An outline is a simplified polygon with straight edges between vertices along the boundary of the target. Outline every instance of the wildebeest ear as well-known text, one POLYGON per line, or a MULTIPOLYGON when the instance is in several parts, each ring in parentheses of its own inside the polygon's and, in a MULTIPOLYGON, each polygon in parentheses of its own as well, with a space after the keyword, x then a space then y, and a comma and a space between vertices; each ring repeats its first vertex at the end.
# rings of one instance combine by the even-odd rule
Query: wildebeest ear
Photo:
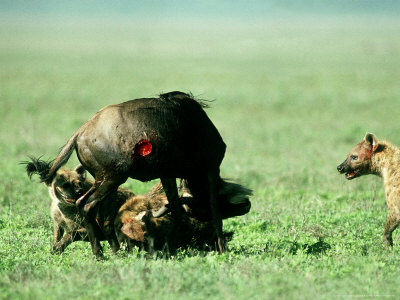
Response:
POLYGON ((77 166, 76 167, 74 170, 76 172, 83 178, 84 181, 86 178, 86 171, 84 167, 81 164, 77 166))
POLYGON ((376 136, 372 133, 369 133, 367 132, 364 139, 367 144, 371 146, 373 151, 375 151, 377 149, 378 145, 378 140, 376 136))

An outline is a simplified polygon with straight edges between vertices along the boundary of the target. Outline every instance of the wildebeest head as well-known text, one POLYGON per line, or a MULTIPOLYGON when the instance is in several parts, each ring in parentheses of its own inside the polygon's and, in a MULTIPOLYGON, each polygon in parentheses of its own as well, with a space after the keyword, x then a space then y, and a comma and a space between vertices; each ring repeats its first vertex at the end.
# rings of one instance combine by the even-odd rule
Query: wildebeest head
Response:
POLYGON ((372 158, 374 153, 378 147, 378 140, 375 135, 371 133, 367 133, 364 138, 364 140, 355 146, 350 152, 344 162, 339 165, 337 169, 341 174, 345 174, 346 179, 350 180, 363 175, 372 174, 372 158))

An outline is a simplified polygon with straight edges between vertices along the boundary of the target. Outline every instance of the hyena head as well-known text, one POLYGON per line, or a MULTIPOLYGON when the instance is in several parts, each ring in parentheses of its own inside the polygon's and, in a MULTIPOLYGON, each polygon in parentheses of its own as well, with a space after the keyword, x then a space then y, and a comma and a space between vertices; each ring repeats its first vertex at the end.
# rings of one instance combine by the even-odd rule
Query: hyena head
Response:
POLYGON ((31 178, 35 174, 39 175, 41 182, 45 183, 49 188, 51 197, 55 200, 57 199, 61 202, 74 204, 76 200, 88 190, 91 184, 89 182, 86 178, 86 171, 82 165, 78 165, 74 170, 66 170, 62 169, 58 170, 56 174, 50 182, 45 180, 51 165, 51 162, 46 161, 32 157, 29 157, 31 161, 25 162, 27 175, 31 178))
POLYGON ((57 171, 56 176, 54 177, 50 186, 50 193, 54 196, 61 202, 69 203, 72 204, 85 193, 87 189, 86 178, 86 171, 82 165, 78 165, 74 170, 68 170, 62 169, 57 171))
POLYGON ((346 179, 350 180, 360 176, 369 174, 373 173, 372 170, 372 158, 374 153, 378 147, 378 140, 375 135, 371 133, 367 133, 364 138, 364 140, 355 146, 350 152, 344 162, 339 165, 337 169, 341 174, 345 174, 346 179))

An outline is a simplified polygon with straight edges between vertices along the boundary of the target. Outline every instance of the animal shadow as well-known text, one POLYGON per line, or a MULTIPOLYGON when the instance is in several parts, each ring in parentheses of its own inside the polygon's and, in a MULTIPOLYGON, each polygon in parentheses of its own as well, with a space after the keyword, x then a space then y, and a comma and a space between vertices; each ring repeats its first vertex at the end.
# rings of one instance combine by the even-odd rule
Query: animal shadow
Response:
POLYGON ((330 244, 323 241, 324 240, 319 240, 318 242, 311 244, 306 243, 304 244, 300 243, 296 241, 285 241, 278 245, 273 245, 269 242, 267 242, 264 252, 270 252, 271 248, 278 248, 279 250, 283 250, 293 255, 296 255, 299 250, 301 249, 307 254, 314 255, 325 254, 330 248, 331 250, 331 246, 330 244))
MULTIPOLYGON (((186 258, 195 257, 204 257, 208 255, 209 252, 218 251, 218 246, 216 240, 214 242, 206 243, 189 243, 188 245, 179 248, 172 252, 166 243, 163 248, 159 250, 147 251, 143 249, 136 249, 136 256, 142 258, 150 260, 168 260, 172 259, 177 260, 182 260, 186 258)), ((226 242, 230 242, 233 238, 234 232, 230 231, 224 231, 223 236, 226 242)), ((130 254, 124 253, 123 255, 125 256, 130 254)))

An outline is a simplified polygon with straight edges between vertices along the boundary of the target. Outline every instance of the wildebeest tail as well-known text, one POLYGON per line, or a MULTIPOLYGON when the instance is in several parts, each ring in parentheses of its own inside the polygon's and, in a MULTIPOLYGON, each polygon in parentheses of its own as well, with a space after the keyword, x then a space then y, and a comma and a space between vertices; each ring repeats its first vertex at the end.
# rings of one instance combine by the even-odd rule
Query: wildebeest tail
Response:
POLYGON ((63 147, 57 157, 54 161, 46 161, 30 156, 29 157, 31 161, 29 162, 23 162, 23 164, 26 164, 26 169, 27 175, 31 178, 33 174, 38 174, 40 178, 41 182, 42 182, 49 186, 51 184, 54 177, 58 169, 67 162, 69 158, 74 150, 75 142, 76 138, 76 134, 74 134, 63 147))
POLYGON ((248 213, 251 207, 251 202, 250 204, 249 198, 252 194, 252 190, 249 189, 239 184, 223 180, 220 184, 218 200, 219 210, 220 208, 221 217, 224 219, 237 216, 240 216, 248 213))
POLYGON ((39 158, 35 158, 31 156, 29 156, 29 157, 31 161, 29 162, 23 162, 23 164, 26 164, 26 169, 27 175, 31 178, 33 174, 38 174, 41 180, 41 182, 45 182, 48 185, 52 182, 48 183, 46 182, 46 178, 50 169, 52 161, 48 162, 47 162, 39 158))
POLYGON ((62 148, 60 152, 52 165, 46 177, 42 181, 46 183, 46 184, 50 184, 52 181, 58 169, 64 165, 67 162, 75 148, 75 144, 77 136, 79 132, 79 129, 74 135, 70 137, 70 138, 67 142, 62 148))

